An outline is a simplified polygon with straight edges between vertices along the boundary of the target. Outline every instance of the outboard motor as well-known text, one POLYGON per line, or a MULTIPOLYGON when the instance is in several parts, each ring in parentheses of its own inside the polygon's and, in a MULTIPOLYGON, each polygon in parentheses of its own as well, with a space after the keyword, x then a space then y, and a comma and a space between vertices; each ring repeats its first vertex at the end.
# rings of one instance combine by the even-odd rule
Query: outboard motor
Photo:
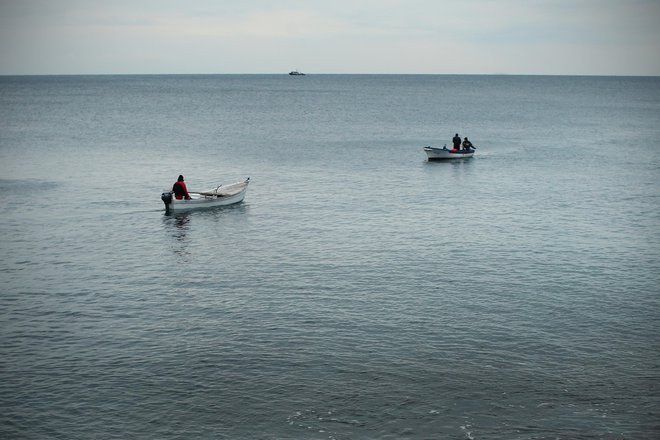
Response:
POLYGON ((170 206, 172 202, 172 196, 173 198, 172 192, 164 192, 161 194, 161 198, 164 203, 165 203, 166 211, 169 211, 170 206))

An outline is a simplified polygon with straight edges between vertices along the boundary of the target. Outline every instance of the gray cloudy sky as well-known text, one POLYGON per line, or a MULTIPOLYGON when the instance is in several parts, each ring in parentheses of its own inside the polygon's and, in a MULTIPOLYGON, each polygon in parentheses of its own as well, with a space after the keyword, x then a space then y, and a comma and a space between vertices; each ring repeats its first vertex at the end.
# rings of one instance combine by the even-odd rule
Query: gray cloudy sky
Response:
POLYGON ((282 73, 296 68, 309 73, 469 73, 613 75, 660 75, 660 0, 271 0, 0 0, 0 74, 155 73, 282 73))

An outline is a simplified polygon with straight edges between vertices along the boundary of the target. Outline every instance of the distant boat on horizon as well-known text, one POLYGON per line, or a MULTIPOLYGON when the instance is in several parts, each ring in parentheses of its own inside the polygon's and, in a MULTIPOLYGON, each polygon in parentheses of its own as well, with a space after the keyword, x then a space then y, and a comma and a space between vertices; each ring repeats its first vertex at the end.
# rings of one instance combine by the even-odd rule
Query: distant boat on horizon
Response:
POLYGON ((297 70, 295 70, 290 72, 289 71, 289 75, 296 76, 304 76, 305 74, 297 70))

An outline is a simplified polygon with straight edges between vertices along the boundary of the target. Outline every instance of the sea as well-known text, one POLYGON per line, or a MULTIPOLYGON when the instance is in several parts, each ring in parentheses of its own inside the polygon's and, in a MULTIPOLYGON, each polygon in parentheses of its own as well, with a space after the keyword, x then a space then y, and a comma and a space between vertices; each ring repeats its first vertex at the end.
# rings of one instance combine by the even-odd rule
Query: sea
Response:
POLYGON ((0 439, 276 440, 425 439, 491 440, 660 439, 660 77, 465 75, 166 75, 0 76, 0 439), (242 204, 168 215, 160 198, 182 173, 190 191, 201 191, 250 178, 249 190, 242 204), (473 158, 446 162, 428 161, 423 147, 449 145, 456 132, 477 146, 473 158))

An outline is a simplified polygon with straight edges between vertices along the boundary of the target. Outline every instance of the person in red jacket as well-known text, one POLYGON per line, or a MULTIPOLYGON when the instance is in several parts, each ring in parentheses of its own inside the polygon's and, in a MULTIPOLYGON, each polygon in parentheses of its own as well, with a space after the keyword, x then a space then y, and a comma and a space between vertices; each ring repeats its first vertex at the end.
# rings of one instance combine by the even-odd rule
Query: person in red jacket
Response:
POLYGON ((185 199, 188 200, 191 198, 187 190, 186 185, 184 181, 184 177, 181 175, 179 175, 177 182, 174 183, 172 190, 177 200, 185 199))

